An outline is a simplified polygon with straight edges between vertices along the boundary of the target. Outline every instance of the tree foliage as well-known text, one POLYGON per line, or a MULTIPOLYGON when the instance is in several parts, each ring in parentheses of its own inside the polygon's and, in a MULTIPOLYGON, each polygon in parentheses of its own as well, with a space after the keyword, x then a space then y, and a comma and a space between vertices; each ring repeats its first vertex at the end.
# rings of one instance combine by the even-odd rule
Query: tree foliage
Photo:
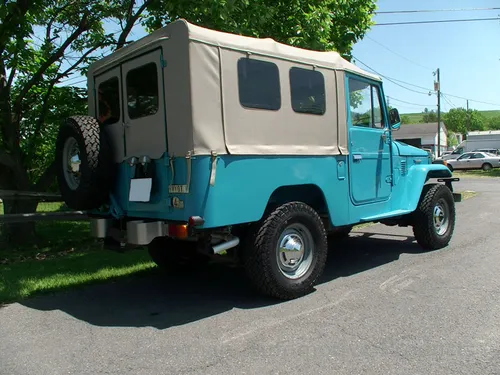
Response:
POLYGON ((460 134, 465 134, 469 131, 478 131, 486 129, 486 120, 484 116, 478 111, 469 109, 469 111, 463 108, 454 108, 444 115, 444 121, 447 129, 460 134))
POLYGON ((410 117, 406 115, 402 115, 401 118, 401 124, 409 124, 411 123, 411 119, 410 117))
POLYGON ((488 129, 495 130, 500 130, 500 116, 496 116, 491 118, 490 118, 487 123, 488 129))

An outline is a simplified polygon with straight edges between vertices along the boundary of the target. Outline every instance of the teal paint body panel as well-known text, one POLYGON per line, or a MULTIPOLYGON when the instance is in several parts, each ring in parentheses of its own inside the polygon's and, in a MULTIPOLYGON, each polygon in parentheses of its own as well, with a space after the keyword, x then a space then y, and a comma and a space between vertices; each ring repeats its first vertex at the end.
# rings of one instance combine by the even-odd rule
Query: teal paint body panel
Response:
MULTIPOLYGON (((297 156, 292 157, 282 156, 262 157, 221 155, 217 159, 215 186, 209 185, 212 160, 211 156, 198 156, 192 157, 190 190, 188 194, 168 194, 168 185, 172 183, 172 172, 167 157, 154 161, 156 178, 150 202, 129 202, 128 197, 131 179, 135 174, 136 165, 132 167, 125 163, 120 166, 120 178, 113 195, 125 216, 139 218, 160 219, 187 222, 190 216, 201 216, 206 220, 202 228, 210 228, 258 221, 262 216, 272 194, 278 188, 286 186, 315 185, 322 191, 330 213, 332 224, 337 226, 349 224, 349 201, 344 198, 349 194, 347 178, 338 179, 346 172, 346 156, 305 157, 297 156), (170 202, 174 196, 180 198, 184 204, 184 209, 173 208, 170 202)), ((174 163, 174 175, 173 184, 185 184, 187 180, 186 158, 175 158, 174 163)))

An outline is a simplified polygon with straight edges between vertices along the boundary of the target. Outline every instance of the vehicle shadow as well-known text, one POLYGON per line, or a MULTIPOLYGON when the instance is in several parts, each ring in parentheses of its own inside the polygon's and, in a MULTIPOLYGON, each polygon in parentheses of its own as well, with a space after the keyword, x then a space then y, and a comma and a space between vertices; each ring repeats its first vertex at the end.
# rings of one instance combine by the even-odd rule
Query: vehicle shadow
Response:
MULTIPOLYGON (((93 325, 111 327, 151 327, 162 329, 186 324, 214 316, 232 309, 253 309, 283 302, 264 297, 252 289, 245 276, 243 269, 221 263, 215 263, 202 272, 177 275, 167 275, 158 270, 141 275, 104 284, 48 295, 40 296, 20 302, 27 307, 43 311, 60 310, 78 319, 93 325)), ((412 237, 402 240, 394 238, 388 239, 371 238, 372 234, 358 232, 352 237, 332 245, 324 273, 319 283, 327 283, 341 277, 349 277, 361 272, 378 267, 399 259, 401 253, 417 253, 421 250, 413 241, 412 237)))

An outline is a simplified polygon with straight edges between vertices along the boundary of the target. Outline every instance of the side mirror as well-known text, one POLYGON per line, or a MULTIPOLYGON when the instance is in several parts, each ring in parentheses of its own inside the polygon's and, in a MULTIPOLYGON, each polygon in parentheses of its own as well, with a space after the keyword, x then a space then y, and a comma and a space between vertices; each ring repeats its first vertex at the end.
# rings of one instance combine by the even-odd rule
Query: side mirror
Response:
POLYGON ((389 112, 389 119, 392 130, 399 130, 401 123, 401 122, 398 110, 393 108, 389 112))

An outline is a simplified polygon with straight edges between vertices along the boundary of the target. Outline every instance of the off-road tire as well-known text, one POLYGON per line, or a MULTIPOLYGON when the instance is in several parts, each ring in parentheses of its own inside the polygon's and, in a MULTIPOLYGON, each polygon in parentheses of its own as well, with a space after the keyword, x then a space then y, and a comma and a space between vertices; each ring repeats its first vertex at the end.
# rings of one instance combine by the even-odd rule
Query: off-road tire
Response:
POLYGON ((441 184, 428 184, 424 186, 416 211, 413 214, 413 233, 418 244, 425 250, 436 250, 447 246, 450 241, 454 231, 455 221, 456 215, 453 195, 449 188, 441 184), (448 226, 446 230, 442 235, 438 233, 434 224, 434 210, 437 204, 441 200, 448 206, 448 226))
POLYGON ((168 272, 183 272, 187 270, 195 270, 204 267, 209 263, 210 259, 208 255, 202 254, 197 251, 197 246, 196 242, 178 240, 167 237, 156 237, 148 246, 148 253, 155 264, 160 268, 168 272))
POLYGON ((484 163, 482 166, 482 170, 484 171, 488 171, 492 169, 492 165, 488 163, 484 163))
POLYGON ((302 202, 290 202, 278 207, 268 214, 260 221, 251 226, 243 248, 244 254, 244 264, 246 272, 251 282, 261 293, 278 299, 287 300, 299 297, 310 293, 313 289, 314 285, 323 272, 325 265, 328 251, 326 230, 320 217, 314 209, 302 202), (282 274, 279 268, 277 257, 277 248, 279 239, 284 230, 292 223, 298 223, 304 225, 310 232, 314 245, 311 263, 306 272, 300 277, 296 279, 290 279, 282 274))
POLYGON ((89 116, 74 116, 66 119, 60 127, 56 143, 56 157, 57 179, 62 197, 68 207, 77 210, 87 210, 97 208, 108 201, 110 191, 116 175, 115 165, 113 164, 111 143, 105 131, 101 131, 98 120, 89 116), (66 181, 63 160, 65 143, 71 137, 76 140, 80 153, 80 179, 77 189, 72 189, 66 181))

